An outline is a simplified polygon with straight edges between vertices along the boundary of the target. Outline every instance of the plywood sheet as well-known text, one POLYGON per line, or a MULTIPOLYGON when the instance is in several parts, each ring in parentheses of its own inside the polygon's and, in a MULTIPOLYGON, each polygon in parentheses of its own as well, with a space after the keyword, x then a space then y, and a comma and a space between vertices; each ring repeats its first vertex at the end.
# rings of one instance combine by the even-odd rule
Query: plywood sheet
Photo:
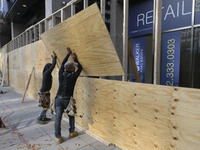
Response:
POLYGON ((77 101, 78 114, 83 115, 83 118, 76 118, 77 123, 103 138, 115 144, 124 150, 149 150, 153 149, 164 150, 169 149, 178 150, 187 149, 198 150, 200 146, 200 122, 200 90, 153 85, 114 81, 80 77, 75 88, 75 98, 77 101))
MULTIPOLYGON (((28 80, 29 77, 33 67, 35 67, 30 83, 27 93, 28 96, 35 99, 38 99, 38 94, 37 94, 41 87, 42 81, 42 72, 44 67, 46 63, 51 63, 52 59, 50 54, 47 50, 42 41, 41 40, 39 41, 25 46, 10 52, 8 55, 9 55, 9 67, 10 81, 10 85, 15 88, 16 88, 16 90, 22 93, 25 91, 28 80)), ((54 72, 52 73, 58 80, 57 75, 58 69, 56 68, 54 72)))
POLYGON ((3 84, 6 85, 4 84, 8 85, 8 59, 7 50, 7 46, 6 45, 4 46, 0 49, 0 70, 2 71, 3 77, 3 84))
MULTIPOLYGON (((153 149, 158 150, 199 150, 200 144, 200 89, 194 89, 175 87, 126 82, 119 81, 79 77, 75 87, 74 96, 77 102, 78 114, 83 116, 83 118, 76 118, 76 122, 83 127, 88 129, 92 132, 116 145, 124 150, 149 150, 153 149)), ((41 86, 42 78, 42 71, 44 66, 47 62, 51 62, 50 58, 50 54, 44 46, 42 40, 15 50, 9 53, 9 73, 10 85, 23 94, 33 65, 36 68, 32 77, 29 88, 27 92, 28 96, 34 99, 38 100, 38 96, 37 94, 41 86)), ((56 67, 53 72, 53 83, 51 91, 51 98, 54 98, 58 88, 58 70, 56 67)))
POLYGON ((124 75, 124 72, 114 46, 111 39, 104 22, 102 18, 97 5, 93 3, 93 5, 84 10, 52 28, 46 32, 41 35, 42 40, 49 51, 54 51, 57 53, 58 57, 61 62, 67 54, 66 47, 70 47, 74 51, 75 51, 78 56, 78 58, 83 67, 83 71, 82 71, 81 75, 92 76, 107 76, 124 75))

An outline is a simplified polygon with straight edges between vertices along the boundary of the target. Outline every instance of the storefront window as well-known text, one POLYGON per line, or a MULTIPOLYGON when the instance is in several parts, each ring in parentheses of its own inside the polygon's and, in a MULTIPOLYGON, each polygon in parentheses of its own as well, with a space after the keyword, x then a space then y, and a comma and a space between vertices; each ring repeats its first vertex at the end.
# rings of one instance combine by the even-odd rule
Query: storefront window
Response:
POLYGON ((194 60, 194 80, 193 82, 194 88, 200 88, 200 27, 196 28, 195 27, 194 34, 194 56, 193 54, 194 58, 193 58, 194 60))
MULTIPOLYGON (((141 83, 152 83, 153 81, 153 60, 152 43, 152 35, 147 35, 145 36, 140 37, 136 38, 132 38, 134 39, 130 40, 131 50, 133 54, 134 59, 137 69, 140 79, 141 83)), ((135 75, 133 71, 133 67, 134 67, 131 62, 131 57, 129 53, 129 67, 128 80, 131 81, 136 82, 136 78, 135 75)))
POLYGON ((180 65, 179 82, 179 86, 184 87, 190 87, 191 85, 191 29, 186 29, 188 30, 183 30, 181 33, 181 41, 180 58, 180 65))
MULTIPOLYGON (((195 0, 195 8, 192 8, 193 1, 189 0, 162 0, 162 23, 161 28, 162 32, 161 47, 161 72, 160 77, 161 85, 176 86, 185 87, 200 88, 200 26, 200 0, 195 0), (193 21, 192 14, 193 10, 195 12, 193 21)), ((138 2, 130 2, 129 19, 129 39, 131 39, 131 45, 136 64, 136 65, 138 68, 138 73, 141 69, 141 66, 137 66, 139 58, 143 57, 144 62, 146 66, 142 66, 143 74, 139 74, 143 83, 153 83, 153 62, 154 54, 152 49, 153 45, 152 37, 154 24, 153 23, 153 0, 145 0, 138 2), (144 53, 142 56, 137 54, 142 47, 144 53), (143 46, 138 47, 139 44, 143 46), (134 52, 135 47, 136 52, 134 52)), ((131 81, 135 81, 134 74, 130 72, 132 71, 129 64, 129 73, 134 76, 131 81)))

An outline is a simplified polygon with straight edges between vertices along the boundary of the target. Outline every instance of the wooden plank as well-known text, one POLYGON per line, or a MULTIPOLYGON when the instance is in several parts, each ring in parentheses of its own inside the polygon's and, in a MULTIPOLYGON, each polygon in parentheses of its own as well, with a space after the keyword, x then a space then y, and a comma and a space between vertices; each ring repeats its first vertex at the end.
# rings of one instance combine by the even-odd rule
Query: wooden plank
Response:
POLYGON ((81 75, 96 76, 104 76, 125 75, 111 39, 104 22, 100 13, 97 4, 90 5, 91 6, 77 14, 76 14, 53 28, 42 34, 41 37, 45 45, 48 49, 57 53, 58 58, 62 61, 67 54, 66 47, 70 47, 78 56, 78 58, 83 67, 83 71, 82 71, 81 75))
POLYGON ((130 40, 128 43, 128 50, 129 56, 132 66, 137 83, 138 82, 140 82, 140 80, 139 76, 135 62, 135 61, 132 51, 130 44, 130 40))
POLYGON ((33 67, 29 77, 27 85, 22 99, 22 104, 24 101, 24 99, 29 86, 31 79, 34 69, 34 67, 33 67))
POLYGON ((171 122, 170 127, 173 133, 170 138, 171 146, 172 148, 182 150, 180 149, 189 150, 198 150, 200 147, 199 142, 200 144, 200 133, 199 135, 200 127, 200 117, 199 113, 200 109, 200 93, 198 89, 194 89, 180 88, 175 88, 173 98, 171 102, 170 113, 170 120, 171 122))
POLYGON ((75 98, 77 101, 77 106, 78 114, 83 115, 83 118, 76 118, 76 122, 83 127, 96 134, 106 140, 117 145, 119 147, 124 150, 128 150, 132 149, 137 150, 145 150, 156 149, 161 150, 170 149, 174 150, 191 149, 197 150, 200 146, 200 135, 198 132, 200 129, 200 89, 193 89, 172 87, 125 82, 79 77, 75 90, 75 98))

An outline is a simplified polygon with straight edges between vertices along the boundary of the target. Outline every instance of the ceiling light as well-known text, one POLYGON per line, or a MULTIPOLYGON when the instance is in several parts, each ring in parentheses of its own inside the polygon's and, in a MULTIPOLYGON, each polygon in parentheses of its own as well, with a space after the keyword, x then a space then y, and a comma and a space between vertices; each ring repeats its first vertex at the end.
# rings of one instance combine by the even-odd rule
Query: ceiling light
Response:
POLYGON ((20 15, 20 13, 17 13, 17 15, 20 15))
POLYGON ((21 6, 26 7, 28 6, 24 4, 21 6))

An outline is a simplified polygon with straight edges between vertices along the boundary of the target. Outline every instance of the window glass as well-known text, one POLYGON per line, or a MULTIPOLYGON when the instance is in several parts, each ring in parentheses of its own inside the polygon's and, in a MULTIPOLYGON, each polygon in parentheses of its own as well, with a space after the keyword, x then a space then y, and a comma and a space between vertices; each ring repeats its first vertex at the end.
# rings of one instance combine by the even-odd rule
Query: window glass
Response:
POLYGON ((198 24, 200 24, 200 18, 199 20, 200 16, 200 0, 195 0, 195 25, 198 24))
POLYGON ((193 70, 194 74, 194 78, 193 81, 194 79, 193 84, 194 88, 200 88, 200 27, 196 28, 195 27, 194 34, 194 56, 193 54, 194 58, 193 57, 194 61, 194 72, 193 70))
POLYGON ((75 13, 77 13, 81 11, 82 9, 83 11, 83 1, 81 1, 75 4, 75 13))
MULTIPOLYGON (((152 83, 153 81, 153 60, 152 43, 152 35, 146 35, 148 36, 137 37, 139 38, 134 38, 131 40, 130 41, 130 49, 132 52, 137 69, 140 79, 141 83, 152 83)), ((133 66, 131 61, 132 58, 129 53, 129 63, 128 80, 131 81, 136 82, 136 78, 133 70, 133 66)))
POLYGON ((191 29, 186 29, 181 32, 181 41, 180 58, 180 69, 179 82, 179 86, 184 87, 191 87, 191 57, 190 58, 191 54, 191 29))

